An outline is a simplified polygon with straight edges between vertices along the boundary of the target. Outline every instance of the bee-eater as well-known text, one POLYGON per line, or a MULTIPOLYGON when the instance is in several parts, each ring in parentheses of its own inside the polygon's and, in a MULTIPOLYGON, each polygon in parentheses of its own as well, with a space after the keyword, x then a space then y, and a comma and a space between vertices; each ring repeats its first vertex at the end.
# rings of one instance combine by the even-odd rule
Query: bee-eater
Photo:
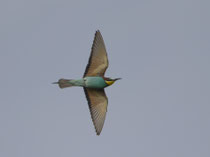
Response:
POLYGON ((84 90, 88 103, 92 119, 96 132, 97 135, 100 135, 101 132, 103 127, 106 115, 108 102, 108 99, 105 93, 104 88, 109 86, 113 84, 115 81, 121 79, 119 78, 113 79, 106 77, 104 77, 105 72, 108 66, 108 61, 107 54, 104 42, 101 34, 99 30, 95 32, 95 35, 94 40, 92 46, 91 53, 89 59, 84 75, 82 79, 61 79, 57 82, 54 82, 54 84, 58 84, 60 88, 63 88, 75 86, 80 86, 84 88, 84 90))

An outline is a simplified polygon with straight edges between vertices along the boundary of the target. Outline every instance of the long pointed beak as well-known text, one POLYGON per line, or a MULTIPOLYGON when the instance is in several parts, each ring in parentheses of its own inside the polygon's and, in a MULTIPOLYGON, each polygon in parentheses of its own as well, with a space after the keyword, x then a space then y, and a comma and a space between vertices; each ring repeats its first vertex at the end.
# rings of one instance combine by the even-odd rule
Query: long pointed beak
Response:
POLYGON ((113 79, 116 81, 121 79, 123 78, 115 78, 117 79, 113 79))
POLYGON ((58 84, 58 82, 54 82, 51 84, 58 84))

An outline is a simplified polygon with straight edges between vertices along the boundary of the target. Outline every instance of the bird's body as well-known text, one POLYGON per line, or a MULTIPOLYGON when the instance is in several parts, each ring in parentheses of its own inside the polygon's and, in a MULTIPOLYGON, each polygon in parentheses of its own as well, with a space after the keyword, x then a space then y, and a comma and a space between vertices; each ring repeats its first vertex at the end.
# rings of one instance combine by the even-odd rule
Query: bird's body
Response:
POLYGON ((93 88, 102 89, 108 86, 108 85, 104 79, 103 77, 97 76, 95 77, 85 77, 84 80, 86 89, 87 88, 93 88))
POLYGON ((91 53, 88 64, 85 71, 83 78, 79 79, 61 79, 57 82, 54 83, 58 84, 60 88, 64 88, 68 87, 77 86, 83 87, 88 103, 91 115, 91 117, 93 121, 97 135, 101 135, 100 134, 103 127, 107 110, 108 100, 105 93, 104 88, 109 86, 113 84, 115 81, 121 79, 119 78, 113 79, 105 77, 104 76, 106 70, 108 66, 108 61, 107 54, 104 42, 101 33, 98 31, 96 31, 94 41, 92 47, 91 53))
POLYGON ((63 88, 73 86, 79 86, 89 88, 102 89, 108 86, 113 84, 117 79, 111 80, 108 78, 103 77, 99 76, 95 76, 91 77, 91 76, 89 77, 85 77, 81 79, 69 79, 71 80, 64 79, 60 79, 59 82, 60 82, 59 84, 61 88, 63 88))

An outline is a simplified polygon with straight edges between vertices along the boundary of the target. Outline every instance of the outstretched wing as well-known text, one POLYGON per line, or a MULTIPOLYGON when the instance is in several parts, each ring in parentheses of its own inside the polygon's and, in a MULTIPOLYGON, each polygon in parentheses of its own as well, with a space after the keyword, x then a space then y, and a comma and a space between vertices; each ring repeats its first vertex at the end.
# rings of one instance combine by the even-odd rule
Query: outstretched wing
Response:
POLYGON ((104 42, 101 34, 99 30, 97 31, 96 31, 93 43, 89 60, 88 65, 87 64, 86 69, 83 77, 88 76, 104 76, 104 74, 108 66, 108 61, 107 54, 104 42))
POLYGON ((92 120, 96 131, 97 135, 100 135, 101 131, 103 127, 106 115, 107 110, 108 100, 105 93, 104 89, 97 89, 85 88, 84 86, 84 91, 87 99, 90 111, 92 120))

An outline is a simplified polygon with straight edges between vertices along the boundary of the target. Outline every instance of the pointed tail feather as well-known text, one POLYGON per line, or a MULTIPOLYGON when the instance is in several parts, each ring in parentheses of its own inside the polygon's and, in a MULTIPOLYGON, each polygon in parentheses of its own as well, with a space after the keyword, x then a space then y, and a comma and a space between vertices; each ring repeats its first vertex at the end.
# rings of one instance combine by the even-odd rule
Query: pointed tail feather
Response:
POLYGON ((54 84, 58 84, 60 88, 64 88, 73 86, 73 84, 71 84, 69 79, 61 79, 57 82, 52 83, 54 84))

